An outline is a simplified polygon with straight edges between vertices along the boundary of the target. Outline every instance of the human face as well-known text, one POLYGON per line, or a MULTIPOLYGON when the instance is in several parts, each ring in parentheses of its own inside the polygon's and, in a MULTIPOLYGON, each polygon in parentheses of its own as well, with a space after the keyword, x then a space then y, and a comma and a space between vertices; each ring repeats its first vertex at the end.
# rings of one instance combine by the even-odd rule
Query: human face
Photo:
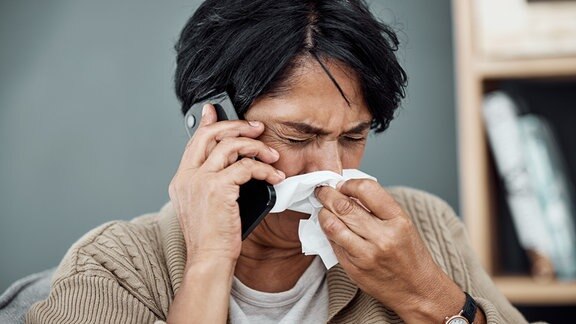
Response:
MULTIPOLYGON (((327 61, 325 65, 340 86, 348 101, 342 95, 318 62, 312 59, 303 62, 297 69, 292 77, 289 90, 274 96, 264 96, 255 101, 244 116, 248 120, 257 120, 264 123, 265 131, 258 139, 280 152, 280 159, 272 165, 285 173, 287 177, 316 171, 327 170, 341 173, 344 168, 359 168, 364 151, 372 117, 364 100, 359 83, 354 73, 347 67, 333 61, 327 61)), ((259 241, 276 238, 288 243, 299 243, 297 232, 300 219, 310 217, 308 215, 291 211, 275 214, 269 214, 251 236, 259 241)))

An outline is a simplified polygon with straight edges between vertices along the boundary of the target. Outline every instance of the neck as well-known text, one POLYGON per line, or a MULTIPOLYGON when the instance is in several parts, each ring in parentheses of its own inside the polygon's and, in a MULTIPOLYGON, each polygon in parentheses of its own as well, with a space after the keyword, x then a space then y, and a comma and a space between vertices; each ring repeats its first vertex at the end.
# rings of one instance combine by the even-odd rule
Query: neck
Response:
POLYGON ((263 292, 281 292, 291 289, 309 266, 313 260, 315 256, 305 256, 301 251, 301 247, 283 247, 281 248, 263 245, 248 239, 242 244, 242 250, 235 269, 235 275, 242 283, 251 288, 263 292))

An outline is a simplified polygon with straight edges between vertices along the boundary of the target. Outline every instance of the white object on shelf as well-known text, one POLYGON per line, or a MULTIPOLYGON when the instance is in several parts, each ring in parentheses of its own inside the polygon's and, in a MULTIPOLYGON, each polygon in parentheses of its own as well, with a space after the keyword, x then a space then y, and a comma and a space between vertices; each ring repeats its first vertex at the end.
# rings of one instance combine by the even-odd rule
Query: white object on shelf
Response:
POLYGON ((485 96, 483 111, 489 141, 493 151, 497 169, 504 180, 507 195, 506 197, 520 242, 523 248, 535 251, 544 255, 550 257, 553 250, 553 243, 548 233, 547 228, 535 189, 532 184, 528 171, 523 146, 522 132, 520 128, 515 103, 504 92, 494 92, 485 96))
POLYGON ((559 279, 576 279, 576 237, 574 223, 574 204, 572 200, 573 195, 566 170, 555 138, 551 128, 546 119, 533 115, 519 116, 519 121, 523 136, 528 170, 533 186, 537 195, 546 224, 547 231, 552 241, 552 252, 550 256, 559 279))

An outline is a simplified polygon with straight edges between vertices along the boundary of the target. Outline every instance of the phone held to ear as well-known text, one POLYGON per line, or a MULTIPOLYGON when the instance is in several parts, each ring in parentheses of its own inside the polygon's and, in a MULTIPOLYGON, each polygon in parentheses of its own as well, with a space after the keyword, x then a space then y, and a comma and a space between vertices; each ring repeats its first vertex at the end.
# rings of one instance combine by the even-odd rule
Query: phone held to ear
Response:
MULTIPOLYGON (((276 199, 276 193, 273 186, 262 180, 251 179, 250 181, 240 186, 238 202, 242 228, 242 241, 246 238, 264 218, 274 206, 276 199)), ((185 116, 185 124, 189 137, 192 137, 200 122, 201 118, 202 107, 207 103, 212 104, 215 108, 217 113, 218 121, 229 120, 238 120, 237 114, 228 95, 224 92, 192 105, 185 116)))

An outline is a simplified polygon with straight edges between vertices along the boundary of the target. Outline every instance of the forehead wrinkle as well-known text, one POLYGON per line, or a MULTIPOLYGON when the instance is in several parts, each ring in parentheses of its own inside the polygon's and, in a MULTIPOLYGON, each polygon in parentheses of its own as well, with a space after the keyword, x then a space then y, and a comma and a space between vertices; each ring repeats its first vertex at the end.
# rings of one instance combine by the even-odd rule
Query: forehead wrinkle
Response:
POLYGON ((265 122, 267 127, 271 126, 278 135, 298 132, 298 130, 280 123, 287 121, 304 123, 332 134, 340 134, 349 133, 361 123, 371 124, 372 116, 364 101, 360 85, 354 70, 336 60, 329 59, 326 63, 350 100, 351 106, 347 105, 321 67, 314 59, 310 56, 306 59, 302 58, 296 69, 292 71, 290 81, 290 90, 275 96, 263 95, 255 100, 251 109, 247 111, 246 117, 265 122))

